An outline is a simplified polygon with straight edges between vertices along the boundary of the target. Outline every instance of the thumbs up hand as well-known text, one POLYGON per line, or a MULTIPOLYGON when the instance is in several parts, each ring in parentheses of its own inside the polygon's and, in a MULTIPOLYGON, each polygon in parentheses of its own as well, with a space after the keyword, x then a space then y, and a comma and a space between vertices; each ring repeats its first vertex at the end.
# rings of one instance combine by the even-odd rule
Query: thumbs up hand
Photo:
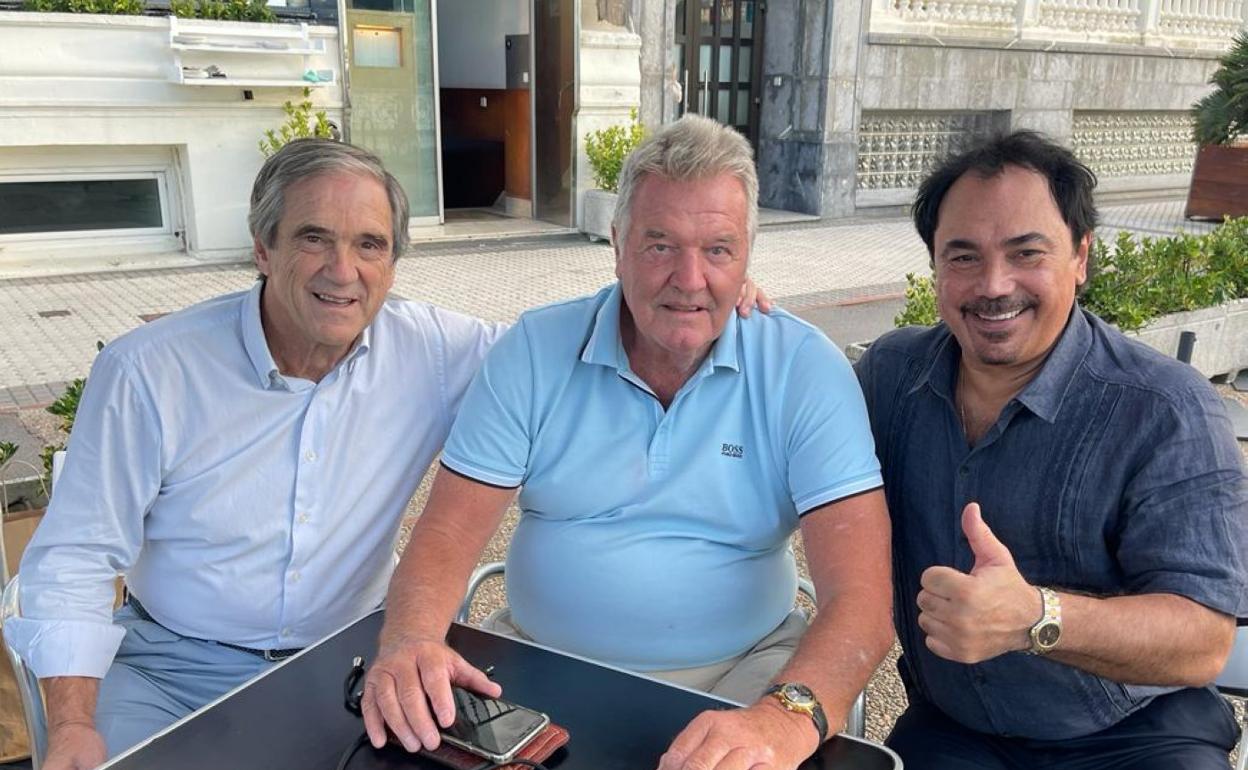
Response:
POLYGON ((917 621, 927 636, 926 644, 933 653, 949 660, 970 664, 990 659, 1009 651, 1027 649, 1030 645, 1029 630, 1043 614, 1043 602, 1038 590, 1027 583, 1017 569, 1010 551, 995 535, 984 521, 978 503, 969 503, 962 513, 962 527, 974 556, 974 563, 969 574, 944 566, 929 567, 921 576, 921 587, 917 600, 920 613, 917 621))

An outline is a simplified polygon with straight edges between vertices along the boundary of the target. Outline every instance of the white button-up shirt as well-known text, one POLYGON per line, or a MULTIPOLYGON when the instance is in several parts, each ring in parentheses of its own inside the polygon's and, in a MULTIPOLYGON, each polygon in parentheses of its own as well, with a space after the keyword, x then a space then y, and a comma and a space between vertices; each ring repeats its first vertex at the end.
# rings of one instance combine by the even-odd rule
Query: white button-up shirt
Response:
POLYGON ((161 624, 183 635, 257 648, 306 646, 380 604, 385 594, 401 514, 449 430, 463 393, 501 328, 421 303, 388 300, 347 357, 319 382, 282 376, 273 361, 261 327, 259 283, 250 291, 216 298, 139 328, 106 347, 93 364, 54 498, 21 563, 21 616, 6 623, 5 634, 38 676, 104 676, 124 634, 112 621, 115 574, 124 572, 129 588, 161 624))

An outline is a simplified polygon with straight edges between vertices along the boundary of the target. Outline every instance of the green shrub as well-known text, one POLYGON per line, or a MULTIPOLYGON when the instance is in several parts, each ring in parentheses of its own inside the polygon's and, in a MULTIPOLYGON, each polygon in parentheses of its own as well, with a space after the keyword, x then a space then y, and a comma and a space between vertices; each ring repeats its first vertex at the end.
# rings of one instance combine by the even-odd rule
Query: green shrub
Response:
POLYGON ((618 177, 627 156, 644 138, 645 130, 638 120, 637 110, 630 111, 630 122, 626 125, 616 125, 588 133, 586 137, 586 150, 595 184, 599 189, 611 192, 618 192, 618 177))
POLYGON ((913 273, 907 273, 905 295, 906 302, 904 308, 894 319, 895 327, 901 327, 915 325, 934 325, 939 320, 933 279, 929 276, 918 276, 913 273))
POLYGON ((23 6, 25 10, 44 12, 78 13, 132 15, 143 15, 146 6, 144 0, 25 0, 23 6))
MULTIPOLYGON (((170 10, 173 15, 182 18, 198 18, 216 20, 271 22, 276 21, 276 16, 265 0, 170 0, 170 10)), ((145 0, 25 0, 23 6, 26 10, 44 12, 83 13, 133 15, 142 15, 146 10, 145 0)))
MULTIPOLYGON (((71 382, 66 389, 45 411, 60 418, 59 430, 67 436, 72 432, 74 423, 86 380, 81 377, 71 382)), ((45 486, 50 487, 52 467, 52 458, 55 452, 62 450, 66 447, 65 441, 54 444, 45 445, 40 454, 44 472, 44 478, 45 486)))
POLYGON ((267 130, 264 137, 259 143, 259 149, 265 158, 269 158, 289 142, 297 138, 315 137, 320 138, 334 138, 334 131, 324 111, 314 111, 311 99, 311 88, 304 87, 303 98, 299 103, 285 102, 283 109, 287 116, 287 121, 276 130, 267 130))
MULTIPOLYGON (((277 19, 265 0, 178 0, 180 9, 184 11, 190 6, 194 6, 194 16, 198 18, 216 20, 271 22, 277 19)), ((182 16, 178 9, 174 9, 175 15, 182 16)))
POLYGON ((1137 330, 1154 318, 1164 314, 1213 306, 1248 295, 1248 218, 1227 221, 1205 236, 1180 235, 1163 238, 1137 238, 1126 232, 1120 233, 1112 250, 1103 244, 1096 244, 1099 271, 1089 283, 1082 300, 1084 306, 1125 331, 1137 330))
MULTIPOLYGON (((1161 238, 1137 237, 1128 232, 1120 232, 1112 247, 1098 240, 1093 245, 1094 260, 1098 267, 1081 298, 1081 305, 1124 331, 1138 330, 1156 317, 1170 313, 1214 306, 1239 298, 1248 298, 1248 217, 1226 221, 1212 232, 1202 236, 1182 234, 1161 238)), ((907 274, 906 306, 895 319, 896 326, 937 323, 933 280, 907 274)))

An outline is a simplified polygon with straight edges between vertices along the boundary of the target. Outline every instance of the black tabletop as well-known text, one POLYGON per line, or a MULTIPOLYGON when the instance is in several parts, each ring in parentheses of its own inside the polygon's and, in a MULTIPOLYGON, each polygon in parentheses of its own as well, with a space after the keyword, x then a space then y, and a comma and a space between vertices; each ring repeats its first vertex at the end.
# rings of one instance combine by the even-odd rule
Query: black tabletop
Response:
MULTIPOLYGON (((118 770, 136 768, 307 770, 333 770, 343 752, 363 731, 362 721, 343 707, 343 682, 356 655, 371 661, 382 621, 380 610, 275 668, 252 683, 107 766, 118 770)), ((545 763, 552 770, 651 770, 676 734, 699 712, 728 705, 708 697, 469 627, 454 625, 447 638, 451 645, 477 667, 495 666, 493 676, 504 688, 503 698, 547 713, 570 731, 571 742, 545 763)), ((838 735, 802 766, 802 770, 890 770, 901 765, 892 754, 875 744, 838 735)), ((350 770, 393 768, 420 770, 439 766, 394 747, 378 752, 366 746, 351 759, 350 770)))

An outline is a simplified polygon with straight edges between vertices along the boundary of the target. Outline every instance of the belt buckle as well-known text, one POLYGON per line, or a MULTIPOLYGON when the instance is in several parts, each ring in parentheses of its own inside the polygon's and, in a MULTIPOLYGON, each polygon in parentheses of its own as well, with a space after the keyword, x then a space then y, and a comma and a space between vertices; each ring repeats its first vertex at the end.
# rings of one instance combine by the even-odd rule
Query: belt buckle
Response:
POLYGON ((269 649, 263 650, 263 657, 266 662, 279 662, 290 656, 284 653, 285 651, 269 649))

